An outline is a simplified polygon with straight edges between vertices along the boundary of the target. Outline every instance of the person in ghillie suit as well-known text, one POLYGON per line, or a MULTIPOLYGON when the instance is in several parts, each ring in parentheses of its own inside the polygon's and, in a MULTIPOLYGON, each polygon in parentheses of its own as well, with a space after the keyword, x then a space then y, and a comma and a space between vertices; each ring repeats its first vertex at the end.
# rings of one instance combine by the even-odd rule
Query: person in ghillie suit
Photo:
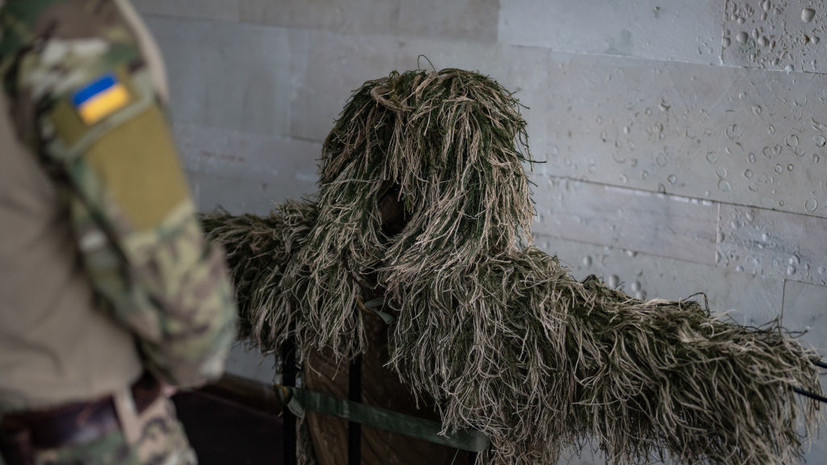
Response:
MULTIPOLYGON (((474 72, 448 68, 440 71, 410 71, 367 82, 350 97, 323 146, 318 194, 306 200, 283 202, 267 217, 216 212, 202 218, 211 238, 227 247, 245 334, 265 353, 293 338, 302 354, 305 387, 343 396, 348 361, 363 355, 365 403, 411 412, 419 401, 419 416, 439 418, 446 432, 473 428, 490 437, 492 447, 478 456, 478 464, 556 464, 562 447, 593 441, 611 464, 642 463, 665 457, 684 464, 789 464, 802 455, 803 438, 798 428, 801 417, 810 428, 817 424, 817 402, 795 396, 794 388, 821 394, 815 363, 819 355, 803 347, 776 323, 759 328, 747 327, 713 314, 697 301, 638 300, 610 288, 593 275, 578 283, 555 258, 531 245, 532 201, 526 167, 531 161, 518 101, 495 81, 474 72)), ((454 454, 366 430, 363 463, 450 463, 454 454)), ((310 415, 307 422, 319 464, 342 464, 346 437, 340 420, 310 415)))

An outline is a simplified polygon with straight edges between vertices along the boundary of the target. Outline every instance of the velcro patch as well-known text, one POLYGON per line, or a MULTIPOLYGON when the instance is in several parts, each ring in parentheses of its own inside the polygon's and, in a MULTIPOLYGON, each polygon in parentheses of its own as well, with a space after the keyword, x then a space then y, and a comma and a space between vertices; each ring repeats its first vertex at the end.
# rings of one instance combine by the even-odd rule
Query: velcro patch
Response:
POLYGON ((89 165, 97 174, 110 198, 126 218, 137 230, 144 231, 157 227, 178 205, 189 199, 188 187, 177 156, 177 152, 163 112, 156 104, 109 131, 90 147, 84 157, 89 165))
POLYGON ((118 81, 114 73, 107 73, 88 84, 74 93, 72 97, 72 103, 78 113, 85 124, 92 125, 129 103, 130 97, 126 87, 118 81))

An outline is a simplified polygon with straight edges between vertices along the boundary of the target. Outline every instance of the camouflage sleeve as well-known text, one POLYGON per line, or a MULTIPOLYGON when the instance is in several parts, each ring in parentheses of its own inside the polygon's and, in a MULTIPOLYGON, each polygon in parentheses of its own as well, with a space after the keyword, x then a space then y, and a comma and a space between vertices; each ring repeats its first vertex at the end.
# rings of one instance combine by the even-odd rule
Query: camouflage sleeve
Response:
POLYGON ((235 329, 235 309, 222 249, 206 243, 180 166, 163 107, 135 35, 125 18, 120 0, 9 0, 0 11, 3 38, 0 44, 0 78, 11 103, 11 112, 19 136, 34 152, 65 191, 84 265, 103 303, 116 320, 131 331, 145 356, 147 366, 166 382, 181 386, 197 385, 220 375, 235 329))

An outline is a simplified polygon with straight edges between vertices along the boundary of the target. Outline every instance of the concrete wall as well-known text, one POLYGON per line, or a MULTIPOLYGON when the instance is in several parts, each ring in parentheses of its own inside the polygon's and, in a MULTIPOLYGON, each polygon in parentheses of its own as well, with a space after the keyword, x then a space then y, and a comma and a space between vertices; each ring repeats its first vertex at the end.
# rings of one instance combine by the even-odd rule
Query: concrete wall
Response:
MULTIPOLYGON (((234 212, 267 212, 272 202, 313 192, 319 146, 352 89, 391 70, 430 65, 417 57, 423 53, 437 67, 472 68, 495 77, 528 105, 529 136, 535 159, 547 161, 535 168, 536 242, 549 252, 558 254, 579 278, 593 272, 638 297, 682 298, 704 290, 713 310, 728 311, 741 322, 759 324, 779 315, 791 330, 810 330, 802 339, 827 355, 827 129, 827 8, 818 0, 578 0, 454 0, 450 1, 358 0, 135 0, 166 55, 176 130, 201 208, 223 205, 234 212)), ((272 376, 272 362, 236 350, 230 369, 266 380, 272 376)), ((808 456, 810 463, 827 463, 827 452, 814 449, 808 456)), ((571 463, 603 463, 587 454, 571 463)))

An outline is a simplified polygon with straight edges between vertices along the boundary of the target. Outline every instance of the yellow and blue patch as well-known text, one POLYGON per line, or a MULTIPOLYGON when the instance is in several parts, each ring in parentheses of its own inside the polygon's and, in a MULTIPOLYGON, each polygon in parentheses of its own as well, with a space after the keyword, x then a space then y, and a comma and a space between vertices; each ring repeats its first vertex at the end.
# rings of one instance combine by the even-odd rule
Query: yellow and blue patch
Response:
POLYGON ((107 73, 75 92, 72 97, 72 103, 78 113, 85 124, 90 125, 95 123, 125 106, 130 100, 129 94, 125 86, 119 82, 115 75, 111 73, 107 73))

